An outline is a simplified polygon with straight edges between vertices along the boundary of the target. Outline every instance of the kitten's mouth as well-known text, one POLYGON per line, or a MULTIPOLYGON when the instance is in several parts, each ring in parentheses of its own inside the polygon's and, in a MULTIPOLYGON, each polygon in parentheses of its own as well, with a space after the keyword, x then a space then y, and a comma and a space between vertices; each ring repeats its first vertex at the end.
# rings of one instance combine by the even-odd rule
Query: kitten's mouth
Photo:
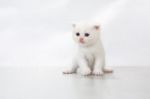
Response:
POLYGON ((83 41, 78 41, 83 44, 84 43, 86 42, 83 41))

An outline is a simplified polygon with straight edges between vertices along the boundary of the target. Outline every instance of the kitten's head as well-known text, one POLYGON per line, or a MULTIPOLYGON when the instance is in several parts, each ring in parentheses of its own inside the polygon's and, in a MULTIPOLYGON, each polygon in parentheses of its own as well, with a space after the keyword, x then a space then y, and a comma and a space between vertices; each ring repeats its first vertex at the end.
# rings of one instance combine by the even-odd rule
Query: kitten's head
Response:
POLYGON ((81 46, 90 46, 94 44, 98 41, 100 32, 100 25, 96 25, 82 24, 73 24, 73 38, 75 42, 81 46))

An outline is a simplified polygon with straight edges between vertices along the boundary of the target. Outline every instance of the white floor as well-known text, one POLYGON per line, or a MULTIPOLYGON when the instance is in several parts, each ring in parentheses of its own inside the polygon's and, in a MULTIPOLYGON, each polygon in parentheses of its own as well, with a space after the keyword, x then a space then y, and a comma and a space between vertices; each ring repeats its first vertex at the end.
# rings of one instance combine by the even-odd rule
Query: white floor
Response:
POLYGON ((150 99, 150 67, 116 67, 114 68, 115 72, 112 74, 106 75, 102 77, 97 77, 93 76, 85 77, 79 75, 73 74, 75 75, 63 75, 60 68, 55 69, 57 68, 41 67, 32 68, 26 67, 1 67, 0 70, 0 99, 150 99))

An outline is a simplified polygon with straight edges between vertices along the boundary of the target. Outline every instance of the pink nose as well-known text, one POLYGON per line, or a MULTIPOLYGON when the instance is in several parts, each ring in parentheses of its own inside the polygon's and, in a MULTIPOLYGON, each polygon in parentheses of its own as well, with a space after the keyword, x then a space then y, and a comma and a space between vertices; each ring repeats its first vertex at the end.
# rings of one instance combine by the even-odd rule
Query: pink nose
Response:
POLYGON ((82 43, 84 43, 84 38, 79 38, 79 41, 82 43))

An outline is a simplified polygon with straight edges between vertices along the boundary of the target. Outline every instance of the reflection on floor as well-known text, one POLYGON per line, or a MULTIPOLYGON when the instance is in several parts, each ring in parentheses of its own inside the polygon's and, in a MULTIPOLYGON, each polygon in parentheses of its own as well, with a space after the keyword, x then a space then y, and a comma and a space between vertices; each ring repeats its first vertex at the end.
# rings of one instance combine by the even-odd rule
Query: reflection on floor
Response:
POLYGON ((89 76, 87 77, 81 76, 76 74, 70 75, 63 75, 60 68, 40 67, 33 68, 29 67, 1 67, 0 70, 0 99, 150 99, 150 67, 116 67, 114 68, 115 72, 112 74, 108 74, 102 77, 89 76))

